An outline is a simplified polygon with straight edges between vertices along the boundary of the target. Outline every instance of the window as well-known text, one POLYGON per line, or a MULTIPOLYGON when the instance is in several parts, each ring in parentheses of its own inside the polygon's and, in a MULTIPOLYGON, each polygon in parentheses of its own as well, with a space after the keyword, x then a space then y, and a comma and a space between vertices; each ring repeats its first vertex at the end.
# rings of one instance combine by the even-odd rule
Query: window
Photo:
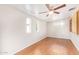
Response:
POLYGON ((31 33, 31 19, 30 18, 26 18, 26 33, 31 33))
POLYGON ((39 25, 40 23, 37 19, 36 24, 36 32, 39 32, 40 27, 39 29, 40 26, 39 25))

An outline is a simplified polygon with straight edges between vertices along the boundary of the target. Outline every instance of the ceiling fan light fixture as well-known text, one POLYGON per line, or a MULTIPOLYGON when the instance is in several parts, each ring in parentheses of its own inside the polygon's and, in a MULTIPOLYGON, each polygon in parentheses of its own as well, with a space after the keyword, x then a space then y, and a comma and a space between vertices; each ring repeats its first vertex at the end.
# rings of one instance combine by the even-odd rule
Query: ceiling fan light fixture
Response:
POLYGON ((49 13, 50 15, 54 13, 55 12, 51 11, 49 13))

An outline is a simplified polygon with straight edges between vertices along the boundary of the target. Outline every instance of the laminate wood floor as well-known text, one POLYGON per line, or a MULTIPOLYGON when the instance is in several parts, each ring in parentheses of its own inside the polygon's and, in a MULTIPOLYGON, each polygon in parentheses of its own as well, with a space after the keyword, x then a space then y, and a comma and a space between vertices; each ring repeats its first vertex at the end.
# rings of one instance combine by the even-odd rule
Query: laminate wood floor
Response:
POLYGON ((66 39, 57 38, 53 38, 47 37, 49 38, 46 38, 36 43, 31 46, 28 47, 24 49, 19 52, 16 53, 16 55, 77 55, 78 53, 77 49, 75 47, 71 41, 72 40, 66 39))

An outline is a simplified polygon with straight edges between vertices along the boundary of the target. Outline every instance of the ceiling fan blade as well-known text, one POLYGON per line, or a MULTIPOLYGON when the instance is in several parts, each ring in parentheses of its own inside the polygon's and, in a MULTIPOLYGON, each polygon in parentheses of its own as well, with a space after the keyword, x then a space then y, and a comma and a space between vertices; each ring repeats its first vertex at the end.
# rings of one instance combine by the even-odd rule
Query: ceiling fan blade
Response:
POLYGON ((53 9, 56 10, 66 6, 66 4, 64 4, 55 8, 53 9))
POLYGON ((48 14, 45 16, 48 17, 50 15, 48 14))
POLYGON ((61 13, 54 11, 54 13, 59 14, 61 13))
POLYGON ((49 9, 50 8, 48 3, 47 5, 46 3, 46 7, 49 9))
POLYGON ((72 8, 71 8, 67 11, 71 11, 77 8, 74 7, 72 8))
POLYGON ((51 10, 53 9, 51 9, 49 4, 46 4, 46 8, 47 7, 49 11, 51 10))
POLYGON ((39 14, 48 13, 46 12, 40 12, 39 14))

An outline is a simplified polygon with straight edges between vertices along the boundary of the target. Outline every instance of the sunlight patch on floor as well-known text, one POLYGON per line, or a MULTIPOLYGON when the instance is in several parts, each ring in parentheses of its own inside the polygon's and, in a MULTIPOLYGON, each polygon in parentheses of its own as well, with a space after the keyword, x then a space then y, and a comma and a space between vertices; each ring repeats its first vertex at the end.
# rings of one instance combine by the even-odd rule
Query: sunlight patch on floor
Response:
POLYGON ((49 47, 50 54, 68 54, 68 51, 66 47, 62 45, 59 45, 55 44, 49 47))

